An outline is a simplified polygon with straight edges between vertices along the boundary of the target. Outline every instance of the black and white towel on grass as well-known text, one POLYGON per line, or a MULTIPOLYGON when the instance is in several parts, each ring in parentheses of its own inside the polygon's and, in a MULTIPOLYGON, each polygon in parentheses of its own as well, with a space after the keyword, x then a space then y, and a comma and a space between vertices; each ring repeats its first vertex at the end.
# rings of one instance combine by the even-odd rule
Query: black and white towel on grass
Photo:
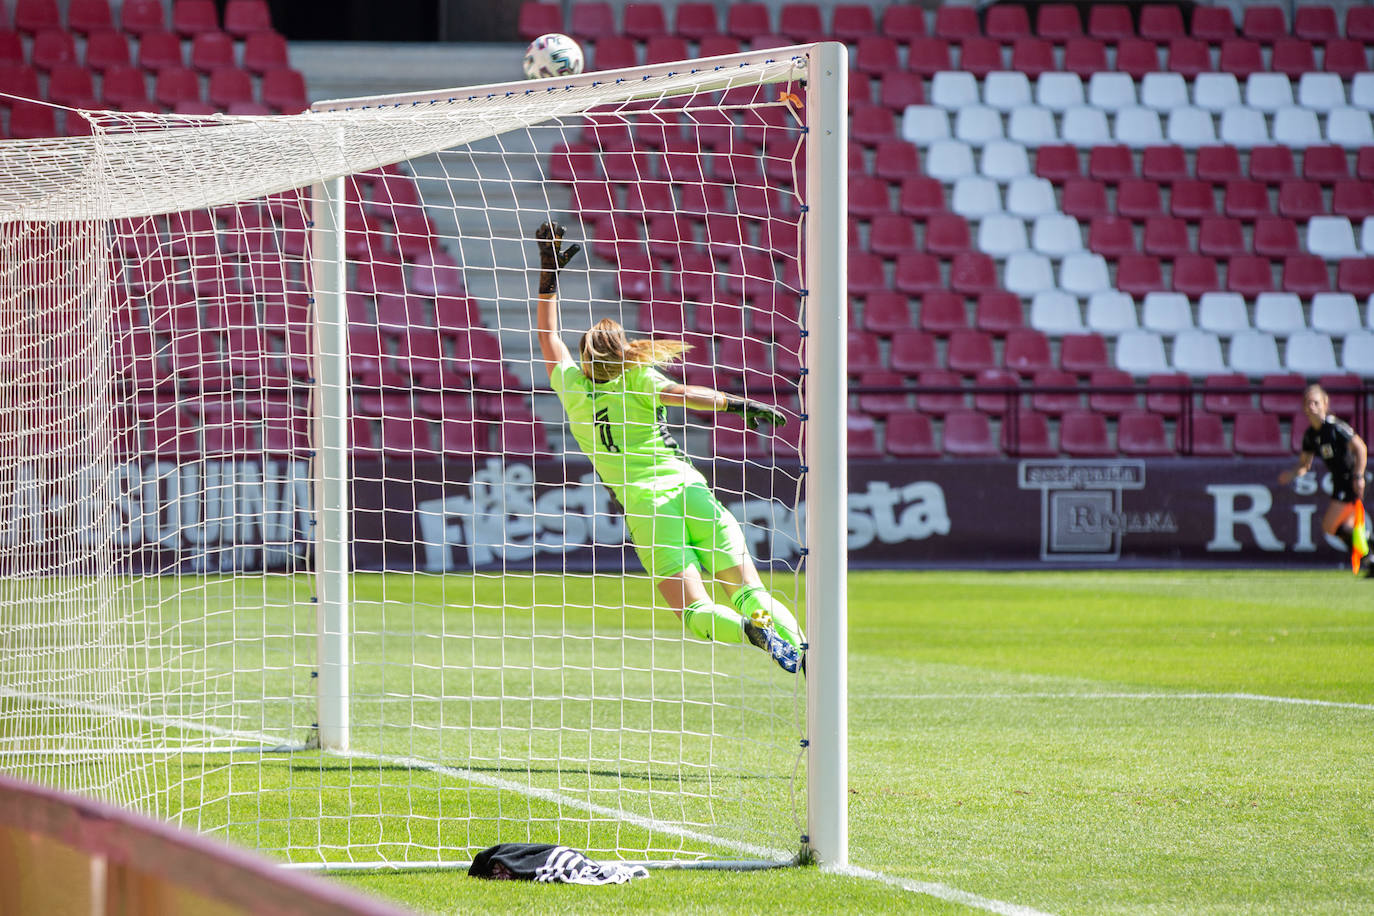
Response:
POLYGON ((586 885, 618 884, 649 875, 644 866, 614 862, 604 863, 592 861, 581 853, 568 847, 546 844, 505 843, 491 847, 476 855, 469 869, 469 876, 500 880, 525 880, 544 883, 564 883, 586 885))

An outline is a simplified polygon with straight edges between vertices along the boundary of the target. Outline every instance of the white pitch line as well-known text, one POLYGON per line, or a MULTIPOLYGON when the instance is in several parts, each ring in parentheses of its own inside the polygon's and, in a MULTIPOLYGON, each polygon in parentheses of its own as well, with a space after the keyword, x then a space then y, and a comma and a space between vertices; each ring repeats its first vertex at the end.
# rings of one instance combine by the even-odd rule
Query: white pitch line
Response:
POLYGON ((1023 700, 1027 699, 1076 700, 1139 700, 1146 701, 1175 700, 1204 700, 1245 701, 1286 705, 1308 706, 1365 711, 1374 711, 1374 704, 1333 701, 1242 693, 1147 693, 1113 692, 1080 693, 1068 692, 1030 692, 1026 693, 950 693, 850 695, 850 700, 916 701, 961 700, 1023 700))
POLYGON ((837 868, 821 868, 826 872, 879 882, 908 891, 998 914, 1002 916, 1051 916, 1046 912, 1018 904, 987 898, 942 884, 895 877, 858 867, 848 866, 837 868))
MULTIPOLYGON (((541 789, 455 767, 441 765, 418 759, 351 751, 346 752, 328 751, 330 755, 414 768, 524 795, 588 813, 621 820, 639 827, 714 845, 757 858, 785 861, 793 857, 791 852, 717 837, 668 823, 585 801, 550 790, 541 789)), ((942 884, 904 879, 857 867, 847 866, 839 869, 822 869, 827 872, 869 880, 943 900, 957 903, 1005 916, 1050 916, 1037 910, 983 897, 942 884)), ((104 704, 73 702, 64 698, 32 694, 0 687, 0 696, 65 705, 122 717, 132 720, 170 725, 183 729, 279 746, 279 736, 227 729, 203 723, 132 712, 104 704)))

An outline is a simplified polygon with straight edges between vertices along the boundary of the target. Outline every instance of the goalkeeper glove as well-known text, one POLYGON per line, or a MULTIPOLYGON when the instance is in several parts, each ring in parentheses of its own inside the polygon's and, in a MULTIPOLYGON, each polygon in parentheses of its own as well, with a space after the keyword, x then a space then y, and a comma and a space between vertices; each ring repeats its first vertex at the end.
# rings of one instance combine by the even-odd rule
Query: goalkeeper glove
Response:
POLYGON ((724 409, 727 412, 738 414, 744 417, 747 426, 752 430, 757 430, 762 422, 777 427, 785 425, 787 421, 785 415, 774 407, 763 403, 745 398, 729 395, 723 395, 726 402, 724 409))
POLYGON ((574 244, 565 249, 562 246, 562 239, 565 232, 564 228, 558 224, 550 221, 540 224, 535 234, 539 250, 541 271, 539 281, 539 295, 555 294, 557 290, 557 273, 581 250, 581 246, 574 244))

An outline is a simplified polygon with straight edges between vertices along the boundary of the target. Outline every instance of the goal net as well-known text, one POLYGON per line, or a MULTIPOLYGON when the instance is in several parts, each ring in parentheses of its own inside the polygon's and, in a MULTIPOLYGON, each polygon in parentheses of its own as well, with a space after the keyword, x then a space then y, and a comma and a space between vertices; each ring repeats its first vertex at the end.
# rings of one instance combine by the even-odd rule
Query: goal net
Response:
POLYGON ((788 860, 807 844, 818 785, 807 750, 824 743, 829 773, 843 765, 843 669, 819 647, 843 653, 843 396, 843 300, 817 307, 816 263, 827 264, 824 289, 843 289, 843 191, 821 207, 806 189, 822 114, 833 183, 843 183, 843 52, 828 51, 839 94, 816 92, 817 46, 525 84, 323 104, 298 117, 207 117, 90 113, 91 137, 0 143, 0 770, 64 788, 89 792, 305 865, 457 864, 496 842, 552 842, 627 860, 788 860), (811 688, 750 645, 703 641, 682 627, 631 550, 620 511, 573 440, 534 340, 535 227, 552 217, 588 255, 561 273, 561 316, 569 341, 600 318, 691 344, 677 377, 775 405, 789 420, 770 434, 747 429, 732 413, 669 412, 670 429, 741 523, 767 589, 811 628, 811 688), (807 502, 831 512, 820 552, 808 533, 807 502), (807 713, 821 689, 833 713, 819 736, 807 713), (821 431, 828 470, 807 457, 808 438, 821 431), (823 347, 807 334, 818 313, 828 319, 823 347))

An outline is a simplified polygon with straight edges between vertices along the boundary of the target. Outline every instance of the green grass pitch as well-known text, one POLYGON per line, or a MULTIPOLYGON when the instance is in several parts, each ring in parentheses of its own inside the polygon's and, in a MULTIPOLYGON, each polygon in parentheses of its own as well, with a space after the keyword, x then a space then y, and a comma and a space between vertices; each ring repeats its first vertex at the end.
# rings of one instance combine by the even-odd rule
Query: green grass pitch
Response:
POLYGON ((742 873, 660 871, 630 886, 603 888, 551 887, 483 882, 452 872, 358 875, 336 878, 426 913, 613 913, 971 912, 1134 913, 1374 913, 1374 585, 1336 572, 1250 572, 852 573, 850 579, 850 845, 852 865, 882 876, 848 877, 808 868, 742 873))

